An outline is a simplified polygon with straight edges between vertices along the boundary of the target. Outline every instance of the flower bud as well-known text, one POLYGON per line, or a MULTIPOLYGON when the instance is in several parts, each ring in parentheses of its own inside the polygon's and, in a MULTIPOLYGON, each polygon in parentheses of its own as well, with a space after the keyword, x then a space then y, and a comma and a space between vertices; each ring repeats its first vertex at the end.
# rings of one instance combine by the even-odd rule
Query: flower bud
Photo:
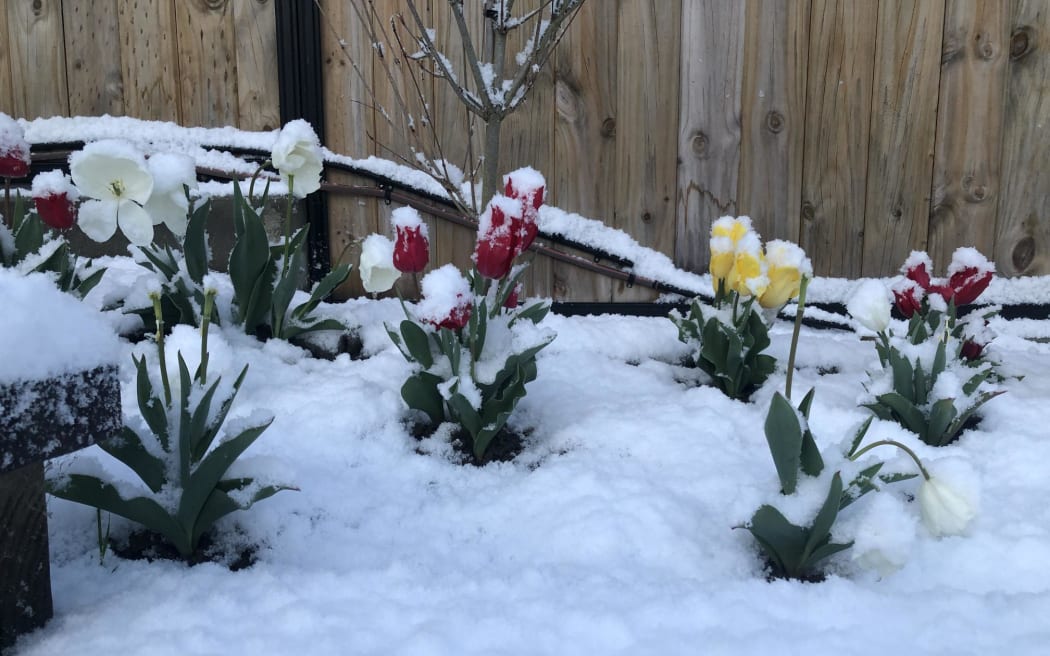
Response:
POLYGON ((79 193, 69 178, 60 171, 56 170, 39 174, 33 180, 31 192, 37 212, 44 223, 55 230, 68 230, 75 224, 77 216, 75 204, 79 197, 79 193))
POLYGON ((973 248, 959 248, 954 252, 951 264, 948 269, 949 278, 948 285, 953 290, 956 307, 972 303, 983 293, 990 283, 994 274, 995 268, 980 252, 973 248))
POLYGON ((30 156, 30 148, 24 137, 24 132, 20 125, 12 118, 6 114, 0 113, 0 177, 7 178, 22 178, 27 176, 29 172, 30 156))
POLYGON ((521 201, 522 211, 519 218, 513 222, 514 244, 515 258, 527 250, 534 240, 539 231, 537 219, 539 209, 545 201, 545 179, 539 172, 529 167, 524 167, 504 176, 505 190, 505 196, 521 201))
POLYGON ((762 253, 760 241, 756 233, 746 233, 737 244, 733 267, 727 280, 727 286, 742 296, 761 296, 769 286, 769 279, 767 275, 767 267, 762 253))
POLYGON ((392 215, 392 222, 396 235, 393 253, 393 264, 399 271, 407 273, 417 273, 422 271, 429 262, 429 251, 428 230, 417 211, 409 207, 402 207, 394 211, 392 215))
POLYGON ((393 262, 394 244, 389 238, 378 234, 370 234, 362 243, 362 249, 358 268, 364 290, 369 293, 382 293, 391 289, 400 276, 400 272, 396 269, 393 262))
POLYGON ((319 140, 312 126, 303 119, 296 119, 284 125, 279 134, 271 152, 271 162, 285 179, 293 177, 292 187, 294 196, 302 199, 320 188, 320 177, 323 170, 322 153, 319 140))
POLYGON ((918 491, 922 521, 932 535, 936 537, 962 534, 976 515, 975 505, 972 499, 934 476, 924 482, 918 491))
POLYGON ((912 251, 902 266, 901 272, 906 278, 915 282, 923 290, 929 290, 931 282, 932 261, 927 253, 920 251, 912 251))
POLYGON ((924 290, 914 281, 908 278, 904 278, 894 284, 891 289, 895 299, 895 303, 898 309, 904 317, 909 318, 917 312, 921 311, 923 299, 925 298, 924 290))
POLYGON ((812 265, 802 249, 794 243, 782 240, 774 240, 767 243, 765 259, 767 266, 768 287, 759 297, 759 304, 765 308, 780 308, 790 300, 797 297, 800 291, 802 277, 812 276, 812 265))
POLYGON ((472 310, 472 296, 469 283, 454 265, 447 264, 428 273, 421 281, 423 298, 418 305, 419 316, 424 321, 440 328, 448 328, 454 330, 462 329, 469 321, 472 310))
POLYGON ((889 324, 891 316, 891 304, 887 290, 883 283, 877 280, 869 279, 860 284, 853 292, 847 306, 847 310, 857 323, 873 332, 880 333, 886 330, 889 324))
POLYGON ((514 258, 517 254, 515 246, 516 238, 514 220, 521 221, 522 209, 521 202, 498 194, 492 199, 479 219, 478 235, 474 258, 479 274, 491 279, 502 279, 509 273, 514 258))
POLYGON ((523 292, 524 283, 518 282, 508 295, 502 307, 513 310, 518 307, 521 293, 523 292))
POLYGON ((960 353, 961 357, 966 360, 971 361, 978 360, 981 356, 986 345, 978 342, 972 339, 968 339, 962 342, 960 353))

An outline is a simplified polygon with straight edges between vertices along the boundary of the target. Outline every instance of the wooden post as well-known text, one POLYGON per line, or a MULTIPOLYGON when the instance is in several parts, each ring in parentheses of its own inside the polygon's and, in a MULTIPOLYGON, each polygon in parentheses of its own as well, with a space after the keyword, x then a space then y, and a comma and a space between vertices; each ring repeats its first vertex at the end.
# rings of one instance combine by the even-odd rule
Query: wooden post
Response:
POLYGON ((13 644, 18 635, 41 627, 53 613, 51 594, 43 461, 90 445, 96 440, 116 435, 122 426, 118 369, 114 364, 43 380, 22 381, 0 386, 0 650, 13 644))

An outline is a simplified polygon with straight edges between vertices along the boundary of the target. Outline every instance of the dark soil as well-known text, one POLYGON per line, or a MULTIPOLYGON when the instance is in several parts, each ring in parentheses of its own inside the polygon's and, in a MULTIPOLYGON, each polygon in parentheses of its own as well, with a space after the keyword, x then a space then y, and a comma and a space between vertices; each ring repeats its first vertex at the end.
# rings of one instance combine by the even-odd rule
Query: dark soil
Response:
POLYGON ((110 550, 119 557, 128 560, 168 560, 184 562, 191 566, 206 562, 213 562, 227 566, 232 572, 247 568, 255 563, 257 548, 253 545, 246 545, 231 553, 226 550, 227 545, 216 545, 210 534, 204 534, 201 538, 196 552, 188 557, 183 555, 161 534, 145 530, 138 530, 120 538, 109 538, 110 550))
MULTIPOLYGON (((489 444, 488 448, 482 459, 475 458, 473 450, 473 439, 467 431, 461 427, 455 430, 451 437, 451 443, 455 456, 455 462, 464 465, 483 466, 491 462, 511 462, 523 451, 526 434, 518 433, 505 428, 498 433, 489 444)), ((432 436, 437 427, 427 424, 416 424, 409 425, 409 433, 419 441, 432 436)))

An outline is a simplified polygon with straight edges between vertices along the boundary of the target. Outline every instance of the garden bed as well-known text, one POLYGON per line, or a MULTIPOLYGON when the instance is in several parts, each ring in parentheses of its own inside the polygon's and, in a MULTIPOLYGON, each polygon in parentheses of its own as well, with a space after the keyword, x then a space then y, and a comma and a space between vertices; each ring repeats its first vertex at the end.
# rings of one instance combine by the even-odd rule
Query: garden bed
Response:
MULTIPOLYGON (((1003 362, 1007 393, 987 403, 980 426, 947 448, 928 447, 894 423, 875 421, 868 439, 893 438, 912 446, 929 464, 957 471, 981 490, 981 509, 967 536, 933 539, 919 525, 915 481, 897 484, 893 491, 915 524, 905 567, 882 578, 856 565, 849 550, 831 559, 828 579, 818 584, 767 580, 753 540, 739 527, 778 486, 762 427, 773 393, 783 388, 791 325, 775 323, 770 351, 782 364, 749 403, 730 400, 713 388, 681 383, 683 349, 672 323, 663 317, 546 317, 559 337, 538 356, 539 377, 518 407, 511 428, 529 432, 522 452, 513 462, 463 467, 449 447, 420 454, 398 389, 411 368, 390 341, 383 324, 404 318, 398 302, 360 300, 323 308, 360 328, 364 357, 321 360, 278 339, 264 343, 225 328, 216 334, 214 361, 251 364, 234 415, 265 408, 277 418, 245 457, 300 486, 246 512, 228 516, 218 527, 259 545, 254 566, 235 573, 220 565, 124 560, 109 553, 100 566, 94 510, 55 499, 49 502, 55 618, 46 628, 20 640, 16 654, 91 654, 117 649, 127 653, 377 654, 752 653, 884 653, 905 644, 922 653, 1041 653, 1046 638, 1038 620, 1050 609, 1050 510, 1045 503, 1050 418, 1050 345, 1029 339, 1050 336, 1044 322, 997 322, 991 354, 1003 362)), ((822 450, 840 443, 870 413, 857 406, 865 371, 876 361, 874 347, 849 331, 802 329, 794 389, 817 388, 810 424, 822 450)), ((842 514, 843 531, 874 513, 866 498, 842 514)), ((135 275, 114 259, 111 283, 135 275)), ((907 471, 909 461, 889 455, 888 469, 907 471)), ((124 363, 149 346, 125 344, 124 363)), ((111 533, 128 533, 132 526, 114 517, 111 533)))

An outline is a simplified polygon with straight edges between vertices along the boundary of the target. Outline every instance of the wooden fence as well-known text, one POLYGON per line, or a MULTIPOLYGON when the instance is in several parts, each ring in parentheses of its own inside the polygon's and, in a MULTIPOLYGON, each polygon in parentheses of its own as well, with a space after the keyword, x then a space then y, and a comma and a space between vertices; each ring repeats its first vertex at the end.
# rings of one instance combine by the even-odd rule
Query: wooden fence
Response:
MULTIPOLYGON (((809 252, 818 276, 891 276, 912 249, 927 249, 941 271, 957 246, 974 246, 991 256, 1005 275, 1050 274, 1050 140, 1043 135, 1050 126, 1050 3, 1038 0, 589 0, 543 73, 527 106, 505 123, 501 169, 530 164, 547 175, 551 203, 624 230, 640 242, 668 254, 684 269, 705 269, 709 223, 722 214, 750 214, 764 237, 796 240, 809 252)), ((0 26, 0 109, 18 116, 112 113, 201 125, 233 124, 253 130, 274 127, 277 117, 273 0, 7 0, 0 26)), ((320 0, 326 145, 356 157, 405 155, 404 127, 387 123, 363 88, 374 83, 379 104, 389 105, 391 91, 373 58, 375 51, 349 0, 320 0)), ((532 265, 531 292, 575 300, 634 300, 651 294, 539 257, 532 265)), ((348 255, 354 240, 385 226, 386 208, 369 200, 333 198, 329 208, 333 259, 348 255)), ((418 78, 435 116, 434 128, 456 160, 468 147, 465 117, 441 83, 418 78)), ((465 229, 434 223, 434 262, 467 262, 474 237, 465 229)), ((443 0, 420 0, 440 42, 454 35, 443 0)), ((373 0, 378 12, 385 17, 403 9, 403 0, 373 0)))

